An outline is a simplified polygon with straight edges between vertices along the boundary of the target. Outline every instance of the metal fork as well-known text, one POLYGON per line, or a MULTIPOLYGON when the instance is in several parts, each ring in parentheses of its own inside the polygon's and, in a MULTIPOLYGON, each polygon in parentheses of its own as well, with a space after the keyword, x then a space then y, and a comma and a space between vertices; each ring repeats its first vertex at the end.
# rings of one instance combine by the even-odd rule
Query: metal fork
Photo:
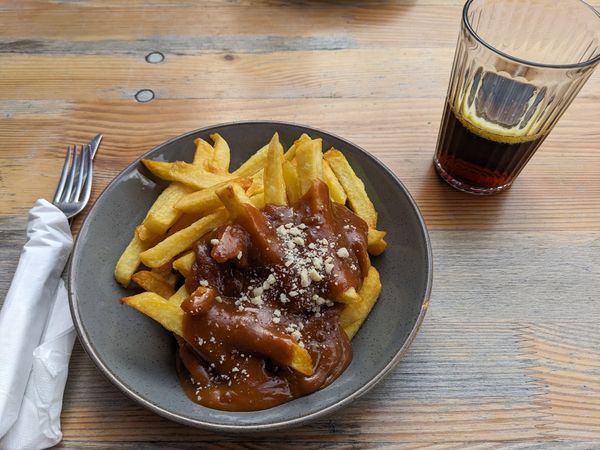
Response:
POLYGON ((76 215, 84 209, 90 198, 92 182, 92 147, 88 144, 86 145, 81 145, 79 152, 76 144, 73 146, 69 145, 58 185, 52 203, 62 211, 65 215, 69 219, 76 215))

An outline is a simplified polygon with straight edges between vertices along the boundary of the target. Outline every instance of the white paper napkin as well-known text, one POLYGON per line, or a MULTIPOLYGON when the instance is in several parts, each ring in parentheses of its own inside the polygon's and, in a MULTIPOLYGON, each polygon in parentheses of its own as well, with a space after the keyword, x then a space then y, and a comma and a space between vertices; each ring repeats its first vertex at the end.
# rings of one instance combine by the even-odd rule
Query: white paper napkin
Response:
POLYGON ((62 437, 60 430, 60 414, 69 361, 75 335, 68 306, 67 294, 64 284, 60 278, 70 253, 73 243, 68 221, 62 212, 45 200, 38 200, 30 211, 27 232, 27 242, 24 247, 12 283, 0 312, 0 449, 30 449, 45 448, 55 445, 62 437))

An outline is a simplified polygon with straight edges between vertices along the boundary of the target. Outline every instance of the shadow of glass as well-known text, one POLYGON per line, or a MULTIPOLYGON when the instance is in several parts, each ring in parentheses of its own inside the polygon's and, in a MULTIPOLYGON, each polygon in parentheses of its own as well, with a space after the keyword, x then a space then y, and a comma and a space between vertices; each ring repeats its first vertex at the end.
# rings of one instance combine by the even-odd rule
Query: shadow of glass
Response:
POLYGON ((425 175, 423 182, 413 189, 413 194, 422 212, 429 227, 436 229, 479 229, 492 230, 497 229, 505 221, 501 219, 506 215, 511 195, 510 189, 501 193, 489 195, 476 195, 463 192, 456 189, 447 184, 437 173, 432 162, 425 175))

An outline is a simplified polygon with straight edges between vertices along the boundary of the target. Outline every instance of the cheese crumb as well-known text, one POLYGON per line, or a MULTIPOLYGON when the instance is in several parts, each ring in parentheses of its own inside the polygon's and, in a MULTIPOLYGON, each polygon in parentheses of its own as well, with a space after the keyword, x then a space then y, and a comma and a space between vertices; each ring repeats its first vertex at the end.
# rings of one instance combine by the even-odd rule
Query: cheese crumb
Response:
POLYGON ((220 241, 217 239, 214 238, 210 240, 210 243, 214 246, 218 245, 220 241))
POLYGON ((308 272, 306 268, 303 268, 300 273, 301 285, 302 287, 306 287, 310 285, 311 283, 311 279, 309 279, 308 274, 308 272))
POLYGON ((338 249, 337 254, 338 257, 342 258, 346 258, 350 256, 349 252, 348 251, 345 247, 341 247, 343 248, 338 249))
POLYGON ((200 280, 199 284, 204 287, 207 287, 209 284, 207 280, 200 280))
POLYGON ((281 318, 279 317, 273 317, 272 320, 272 322, 276 324, 280 323, 281 318))
POLYGON ((309 276, 312 281, 318 282, 322 280, 323 278, 313 267, 308 273, 309 276))
POLYGON ((304 246, 305 243, 304 240, 300 237, 297 236, 293 238, 292 242, 300 246, 304 246))

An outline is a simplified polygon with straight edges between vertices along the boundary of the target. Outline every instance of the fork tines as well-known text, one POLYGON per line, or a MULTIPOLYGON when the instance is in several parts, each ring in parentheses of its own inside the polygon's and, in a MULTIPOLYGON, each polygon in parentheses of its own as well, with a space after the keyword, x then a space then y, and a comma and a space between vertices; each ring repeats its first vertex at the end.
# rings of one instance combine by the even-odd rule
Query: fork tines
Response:
POLYGON ((54 204, 63 203, 86 202, 88 201, 91 190, 92 177, 90 175, 92 162, 90 145, 81 145, 79 151, 77 145, 69 145, 58 185, 53 200, 54 204))

